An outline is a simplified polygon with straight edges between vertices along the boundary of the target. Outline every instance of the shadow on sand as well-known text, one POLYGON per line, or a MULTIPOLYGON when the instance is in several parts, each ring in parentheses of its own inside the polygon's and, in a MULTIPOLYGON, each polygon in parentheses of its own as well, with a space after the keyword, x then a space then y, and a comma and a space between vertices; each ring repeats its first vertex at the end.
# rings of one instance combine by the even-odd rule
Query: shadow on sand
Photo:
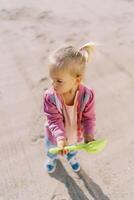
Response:
MULTIPOLYGON (((89 200, 86 196, 82 190, 74 180, 67 172, 60 161, 58 159, 57 162, 57 167, 56 171, 52 174, 50 176, 57 179, 58 180, 63 183, 64 183, 67 189, 71 199, 74 200, 89 200)), ((98 185, 90 178, 88 176, 81 167, 81 170, 78 172, 77 173, 78 177, 83 181, 85 187, 94 200, 110 200, 103 192, 99 185, 98 185)))

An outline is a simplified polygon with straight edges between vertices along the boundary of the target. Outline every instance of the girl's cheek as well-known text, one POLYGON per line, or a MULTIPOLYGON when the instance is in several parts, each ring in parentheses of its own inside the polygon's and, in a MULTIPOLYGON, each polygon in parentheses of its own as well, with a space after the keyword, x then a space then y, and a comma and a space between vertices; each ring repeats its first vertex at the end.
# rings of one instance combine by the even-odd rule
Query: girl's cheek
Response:
POLYGON ((59 93, 62 93, 63 90, 62 89, 58 87, 59 88, 54 89, 59 93))

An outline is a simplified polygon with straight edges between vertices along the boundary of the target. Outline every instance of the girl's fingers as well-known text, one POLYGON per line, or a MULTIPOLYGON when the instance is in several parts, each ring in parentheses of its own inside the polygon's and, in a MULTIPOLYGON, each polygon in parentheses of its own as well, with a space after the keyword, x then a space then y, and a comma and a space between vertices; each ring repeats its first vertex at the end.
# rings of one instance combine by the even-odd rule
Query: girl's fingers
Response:
POLYGON ((64 154, 68 154, 69 152, 69 150, 65 150, 64 148, 63 152, 64 150, 64 154))
POLYGON ((63 150, 59 150, 58 154, 62 155, 62 156, 69 153, 69 150, 61 149, 63 150))
POLYGON ((63 150, 59 150, 58 154, 63 155, 63 150))

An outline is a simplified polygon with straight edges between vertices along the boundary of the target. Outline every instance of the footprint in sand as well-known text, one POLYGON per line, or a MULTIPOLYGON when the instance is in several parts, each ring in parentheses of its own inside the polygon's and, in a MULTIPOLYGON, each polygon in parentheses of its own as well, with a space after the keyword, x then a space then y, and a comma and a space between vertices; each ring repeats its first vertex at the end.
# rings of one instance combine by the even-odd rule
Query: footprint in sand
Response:
POLYGON ((76 40, 78 36, 78 34, 76 33, 74 33, 70 35, 65 39, 65 42, 69 43, 68 42, 70 43, 76 40))
POLYGON ((38 15, 37 20, 42 21, 43 20, 47 20, 48 21, 53 20, 53 16, 51 11, 47 10, 49 11, 43 11, 38 15))
POLYGON ((8 10, 4 9, 0 10, 0 20, 14 20, 12 21, 17 20, 35 20, 40 21, 45 20, 49 21, 53 19, 53 15, 51 14, 52 12, 48 10, 46 11, 39 12, 36 8, 31 7, 31 8, 24 7, 22 8, 12 9, 8 10))
POLYGON ((34 37, 37 39, 43 41, 41 42, 45 42, 47 40, 47 36, 46 33, 43 32, 43 33, 38 34, 34 37))
POLYGON ((4 9, 0 10, 0 19, 5 20, 16 20, 29 19, 33 19, 34 15, 33 17, 33 13, 35 13, 32 7, 31 9, 29 8, 18 8, 16 9, 6 10, 4 9))

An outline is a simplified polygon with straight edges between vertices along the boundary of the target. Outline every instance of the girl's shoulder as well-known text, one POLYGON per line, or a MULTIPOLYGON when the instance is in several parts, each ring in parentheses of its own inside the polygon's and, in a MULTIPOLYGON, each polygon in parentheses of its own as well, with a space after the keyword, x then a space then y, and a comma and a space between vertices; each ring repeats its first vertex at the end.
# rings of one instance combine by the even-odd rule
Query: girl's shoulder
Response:
POLYGON ((94 101, 94 90, 92 88, 88 87, 87 87, 84 85, 80 85, 79 90, 79 95, 78 100, 81 110, 84 110, 84 107, 88 104, 94 101))
POLYGON ((49 87, 51 88, 46 89, 43 94, 43 98, 46 99, 50 100, 49 99, 51 100, 52 99, 54 99, 55 95, 55 91, 53 87, 49 87))
POLYGON ((52 86, 51 88, 50 88, 46 90, 45 90, 44 94, 43 98, 44 96, 44 102, 49 106, 55 105, 55 106, 59 111, 61 114, 62 106, 63 102, 61 98, 56 92, 52 86))
POLYGON ((54 103, 55 101, 54 94, 55 92, 53 88, 52 87, 47 89, 46 89, 43 94, 43 100, 46 102, 50 102, 54 103))
POLYGON ((89 95, 89 96, 94 95, 94 90, 90 87, 84 86, 86 85, 81 84, 79 87, 79 92, 82 96, 89 95))

